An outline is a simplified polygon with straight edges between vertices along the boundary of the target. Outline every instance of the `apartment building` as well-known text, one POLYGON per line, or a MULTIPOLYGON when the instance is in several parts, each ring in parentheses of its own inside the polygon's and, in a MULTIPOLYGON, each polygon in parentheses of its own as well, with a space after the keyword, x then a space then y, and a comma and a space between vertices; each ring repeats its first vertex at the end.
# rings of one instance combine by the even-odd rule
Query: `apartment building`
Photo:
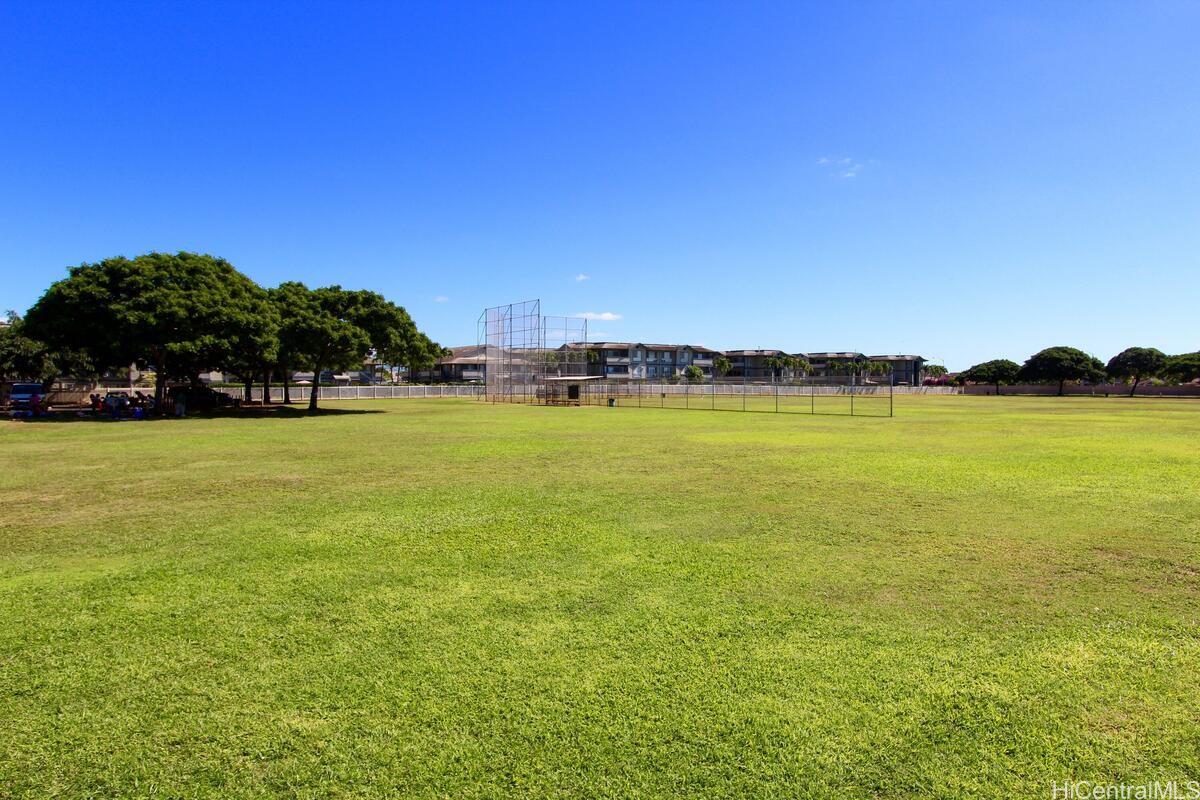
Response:
POLYGON ((663 380, 682 373, 690 366, 698 367, 705 376, 712 376, 714 358, 720 355, 717 351, 698 345, 674 344, 654 344, 635 342, 602 342, 565 345, 563 349, 582 349, 588 351, 588 374, 616 380, 663 380))
POLYGON ((814 352, 800 353, 794 354, 808 361, 811 366, 809 374, 816 377, 826 378, 860 373, 864 368, 868 360, 864 354, 850 351, 836 351, 832 352, 814 352))
MULTIPOLYGON (((894 385, 919 385, 923 379, 924 358, 917 355, 867 355, 851 351, 787 353, 778 349, 751 349, 720 351, 698 345, 628 342, 569 343, 558 350, 586 351, 587 374, 615 380, 665 380, 681 374, 690 366, 697 366, 707 379, 714 376, 714 360, 722 356, 730 362, 730 371, 721 377, 733 380, 787 380, 797 376, 786 368, 780 368, 770 360, 788 355, 803 359, 811 365, 807 375, 819 378, 845 377, 852 374, 877 382, 885 376, 868 370, 871 363, 887 363, 894 385)), ((486 352, 482 345, 451 348, 451 356, 439 359, 433 371, 418 377, 444 381, 483 381, 486 376, 486 352)))
POLYGON ((866 357, 868 361, 874 363, 885 363, 890 365, 893 385, 901 385, 916 386, 921 384, 924 378, 923 368, 927 360, 917 355, 873 355, 866 357))
POLYGON ((721 354, 730 362, 730 369, 724 377, 731 379, 742 379, 753 380, 770 379, 774 377, 786 377, 780 374, 786 370, 780 370, 768 365, 768 359, 782 357, 787 355, 784 351, 773 349, 746 349, 725 351, 721 354))

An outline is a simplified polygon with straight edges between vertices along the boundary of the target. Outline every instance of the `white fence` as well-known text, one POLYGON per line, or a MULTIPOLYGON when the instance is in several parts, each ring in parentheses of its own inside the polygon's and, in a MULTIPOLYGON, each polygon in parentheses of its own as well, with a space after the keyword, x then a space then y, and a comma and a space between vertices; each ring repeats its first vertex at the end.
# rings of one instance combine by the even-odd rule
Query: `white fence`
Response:
MULTIPOLYGON (((876 385, 843 385, 821 386, 778 384, 628 384, 623 391, 632 394, 656 394, 703 396, 715 393, 719 395, 783 396, 886 395, 889 387, 876 385)), ((323 386, 318 389, 318 400, 413 399, 436 398, 458 398, 481 399, 485 397, 485 387, 466 385, 379 385, 375 386, 323 386)), ((961 388, 948 386, 897 386, 892 388, 893 394, 950 395, 962 394, 961 388)), ((293 403, 306 402, 311 392, 311 386, 291 386, 290 395, 293 403)), ((213 387, 237 399, 244 399, 244 389, 239 387, 213 387)), ((283 402, 283 390, 281 386, 272 386, 270 394, 271 402, 283 402)), ((254 402, 262 402, 262 386, 253 386, 250 395, 254 402)))
MULTIPOLYGON (((479 398, 484 396, 484 386, 390 385, 372 386, 323 386, 318 388, 318 399, 323 400, 404 399, 440 398, 479 398)), ((293 403, 306 402, 311 394, 311 386, 291 386, 290 397, 293 403)), ((244 389, 239 387, 213 387, 218 390, 238 399, 244 399, 244 389)), ((271 402, 282 402, 284 395, 282 386, 272 386, 270 393, 271 402)), ((251 388, 251 397, 254 402, 262 401, 263 390, 260 385, 251 388)))
MULTIPOLYGON (((739 396, 744 395, 753 397, 796 396, 824 396, 851 395, 860 396, 889 395, 888 385, 829 385, 752 383, 748 384, 734 383, 675 384, 647 383, 609 383, 610 393, 636 396, 657 394, 701 396, 739 396)), ((918 394, 941 395, 957 395, 963 393, 961 387, 947 386, 896 386, 890 388, 894 395, 918 394)))

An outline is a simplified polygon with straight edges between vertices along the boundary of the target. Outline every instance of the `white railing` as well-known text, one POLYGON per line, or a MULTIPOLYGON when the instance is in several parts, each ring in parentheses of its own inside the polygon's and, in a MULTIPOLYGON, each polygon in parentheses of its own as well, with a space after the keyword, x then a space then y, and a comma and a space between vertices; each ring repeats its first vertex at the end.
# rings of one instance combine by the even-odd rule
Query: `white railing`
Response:
MULTIPOLYGON (((822 386, 783 384, 681 384, 616 382, 610 385, 613 393, 631 395, 689 395, 695 397, 712 395, 785 396, 888 395, 887 385, 842 385, 822 386)), ((431 398, 460 398, 477 399, 486 397, 485 386, 449 385, 377 385, 373 386, 323 386, 318 389, 318 400, 420 399, 431 398)), ((945 386, 899 386, 892 388, 895 395, 955 395, 963 393, 961 387, 945 386)), ((311 386, 291 386, 290 396, 293 403, 307 402, 311 391, 311 386)), ((213 387, 237 399, 244 399, 244 389, 237 387, 213 387)), ((271 402, 283 402, 283 388, 277 385, 271 387, 271 402)), ((254 386, 251 392, 252 402, 262 402, 262 386, 254 386)))
MULTIPOLYGON (((318 400, 405 399, 442 398, 478 398, 484 395, 484 386, 434 385, 375 385, 371 386, 323 386, 318 388, 318 400)), ((290 397, 293 403, 306 402, 311 394, 312 386, 291 386, 290 397)), ((237 387, 214 387, 217 391, 221 391, 237 399, 244 399, 244 389, 237 387)), ((271 402, 282 402, 284 397, 282 386, 272 386, 270 396, 271 402)), ((251 391, 252 402, 261 402, 263 393, 262 386, 254 386, 251 391)))
MULTIPOLYGON (((611 391, 632 396, 658 394, 702 396, 719 395, 778 396, 812 396, 852 395, 860 396, 880 395, 887 396, 890 391, 888 385, 840 385, 766 384, 760 383, 746 384, 734 383, 670 384, 627 382, 610 382, 611 391)), ((947 386, 894 386, 891 391, 896 395, 907 394, 936 395, 955 395, 963 393, 961 387, 947 386)))

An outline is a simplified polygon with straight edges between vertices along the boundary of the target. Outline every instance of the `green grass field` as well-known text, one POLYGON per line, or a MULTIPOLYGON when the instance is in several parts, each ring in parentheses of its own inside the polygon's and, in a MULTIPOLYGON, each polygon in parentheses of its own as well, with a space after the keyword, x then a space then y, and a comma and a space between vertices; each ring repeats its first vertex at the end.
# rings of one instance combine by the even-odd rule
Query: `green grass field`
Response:
POLYGON ((0 423, 0 797, 241 796, 496 797, 1050 797, 1051 781, 1200 780, 1200 402, 1171 400, 898 397, 896 419, 635 409, 499 407, 454 400, 342 404, 340 414, 114 423, 0 423))

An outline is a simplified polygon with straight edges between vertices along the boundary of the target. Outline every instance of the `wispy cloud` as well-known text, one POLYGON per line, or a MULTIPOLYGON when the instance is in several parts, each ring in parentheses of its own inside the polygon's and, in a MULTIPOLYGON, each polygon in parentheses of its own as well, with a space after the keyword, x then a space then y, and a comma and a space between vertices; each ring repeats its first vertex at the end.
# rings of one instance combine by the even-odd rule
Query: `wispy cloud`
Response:
POLYGON ((600 312, 595 312, 589 311, 587 312, 581 312, 574 315, 575 317, 594 321, 615 321, 621 319, 621 315, 610 311, 600 312))
POLYGON ((575 280, 578 282, 582 282, 586 281, 590 279, 589 275, 582 273, 576 274, 575 280))
POLYGON ((434 302, 439 303, 444 303, 449 302, 450 298, 444 295, 439 295, 434 297, 434 302))
POLYGON ((871 166, 877 163, 874 159, 859 161, 850 157, 838 156, 822 156, 815 161, 817 165, 825 168, 831 176, 843 178, 854 178, 860 175, 867 166, 871 166))

